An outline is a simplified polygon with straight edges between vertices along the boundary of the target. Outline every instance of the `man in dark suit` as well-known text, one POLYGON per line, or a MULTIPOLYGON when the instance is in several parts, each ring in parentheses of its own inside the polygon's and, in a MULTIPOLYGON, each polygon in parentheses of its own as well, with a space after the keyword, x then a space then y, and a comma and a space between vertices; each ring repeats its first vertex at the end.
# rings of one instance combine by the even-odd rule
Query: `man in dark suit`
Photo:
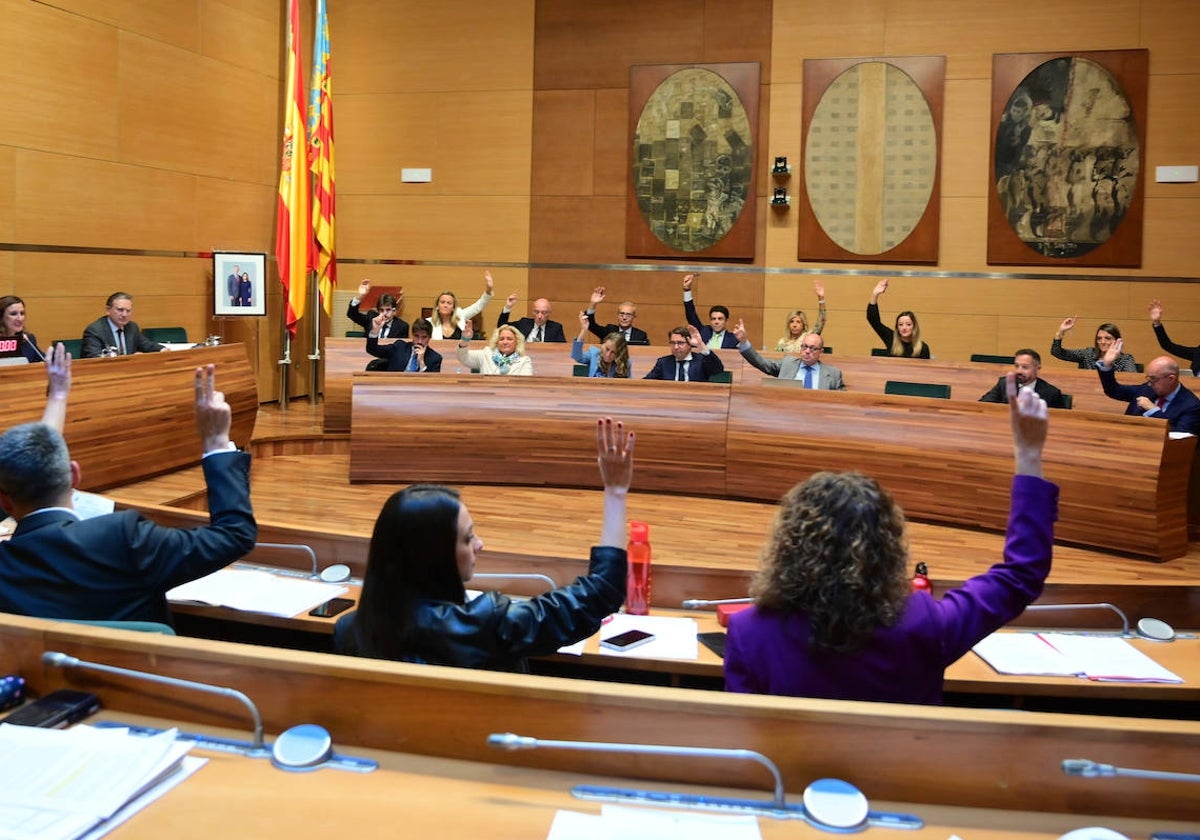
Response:
MULTIPOLYGON (((543 342, 566 343, 566 338, 562 324, 549 319, 553 308, 547 298, 539 298, 532 303, 533 317, 522 317, 512 324, 525 338, 526 342, 543 342)), ((497 327, 509 324, 511 311, 520 296, 514 291, 507 298, 503 309, 497 320, 497 327)))
POLYGON ((737 347, 739 342, 732 332, 727 329, 729 314, 729 309, 721 305, 712 306, 709 311, 709 325, 702 325, 699 319, 692 291, 692 285, 697 276, 693 274, 686 274, 683 280, 683 296, 685 315, 688 324, 699 330, 702 341, 710 348, 732 349, 737 347))
POLYGON ((656 360, 654 367, 643 379, 651 379, 693 382, 706 382, 713 375, 725 369, 719 357, 702 342, 698 330, 694 327, 677 327, 670 332, 668 337, 671 353, 656 360))
POLYGON ((823 363, 821 359, 824 348, 823 339, 820 334, 811 332, 803 336, 800 356, 789 355, 778 361, 765 359, 753 348, 747 337, 744 322, 740 319, 732 331, 738 340, 738 349, 745 360, 758 370, 782 380, 798 381, 806 389, 837 390, 846 390, 840 370, 829 364, 823 363))
MULTIPOLYGON (((1014 353, 1014 368, 1017 384, 1020 389, 1033 389, 1046 403, 1049 408, 1067 408, 1061 390, 1040 378, 1041 358, 1037 351, 1029 348, 1023 348, 1014 353)), ((1007 403, 1006 388, 1006 376, 1001 376, 993 388, 979 398, 980 402, 1007 403)))
POLYGON ((377 315, 386 315, 378 338, 386 340, 394 340, 400 338, 407 338, 409 334, 409 324, 398 317, 400 306, 403 300, 403 290, 396 296, 386 293, 379 296, 377 307, 364 313, 358 308, 369 292, 371 281, 365 278, 360 284, 354 297, 350 300, 346 314, 348 319, 369 332, 373 327, 373 322, 377 315))
POLYGON ((1123 349, 1123 339, 1112 342, 1097 365, 1102 386, 1106 396, 1129 403, 1125 414, 1166 420, 1171 431, 1200 434, 1200 398, 1180 383, 1178 365, 1172 358, 1165 356, 1156 357, 1146 366, 1145 385, 1124 385, 1117 383, 1113 366, 1123 349))
MULTIPOLYGON (((368 335, 366 345, 367 352, 383 361, 383 366, 376 368, 368 366, 368 369, 379 369, 402 372, 441 372, 442 356, 435 350, 428 346, 432 333, 432 323, 423 317, 412 324, 412 341, 398 340, 390 344, 380 345, 378 331, 374 327, 368 335)), ((383 317, 382 313, 376 317, 376 323, 380 322, 383 317)))
POLYGON ((603 341, 612 333, 618 333, 624 336, 627 345, 649 345, 649 339, 647 333, 633 325, 637 312, 636 305, 631 301, 622 301, 618 307, 618 324, 608 324, 602 327, 596 322, 595 315, 596 307, 605 298, 606 287, 596 287, 592 294, 589 306, 585 313, 587 315, 589 331, 603 341))
POLYGON ((170 623, 170 614, 165 596, 169 589, 218 570, 252 550, 258 532, 251 506, 249 483, 250 456, 237 450, 229 437, 232 410, 216 387, 214 365, 195 369, 195 421, 203 443, 203 465, 211 523, 191 529, 163 528, 131 509, 81 520, 72 508, 72 490, 80 481, 80 466, 71 460, 61 432, 61 419, 65 414, 65 390, 69 385, 69 362, 60 343, 47 366, 51 392, 43 422, 19 425, 0 435, 0 504, 19 522, 11 539, 0 543, 0 611, 49 618, 89 620, 134 620, 170 623), (61 411, 51 411, 58 391, 61 411))
POLYGON ((165 350, 164 346, 145 337, 136 323, 131 320, 133 305, 132 295, 122 292, 113 292, 106 301, 106 315, 89 324, 82 334, 81 358, 95 358, 107 355, 108 348, 116 348, 116 355, 129 355, 140 352, 157 352, 165 350))

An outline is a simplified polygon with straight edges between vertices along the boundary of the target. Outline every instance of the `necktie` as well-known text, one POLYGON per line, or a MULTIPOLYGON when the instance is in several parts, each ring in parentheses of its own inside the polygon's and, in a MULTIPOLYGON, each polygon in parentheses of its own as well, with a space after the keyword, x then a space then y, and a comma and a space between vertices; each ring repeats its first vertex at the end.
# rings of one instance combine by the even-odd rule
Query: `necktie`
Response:
POLYGON ((407 370, 410 372, 417 372, 419 369, 417 352, 416 354, 414 347, 410 354, 410 361, 407 370))
POLYGON ((1165 405, 1166 400, 1165 397, 1159 397, 1157 400, 1157 406, 1159 410, 1162 410, 1165 405))
POLYGON ((126 355, 126 347, 124 333, 124 328, 118 328, 117 332, 118 344, 118 355, 126 355))
POLYGON ((811 389, 814 387, 813 378, 813 369, 811 365, 804 365, 804 383, 803 387, 806 389, 811 389))
POLYGON ((534 342, 544 342, 544 328, 540 324, 537 328, 535 337, 534 342))
POLYGON ((685 381, 684 372, 684 363, 677 360, 677 368, 675 380, 678 381, 685 381))

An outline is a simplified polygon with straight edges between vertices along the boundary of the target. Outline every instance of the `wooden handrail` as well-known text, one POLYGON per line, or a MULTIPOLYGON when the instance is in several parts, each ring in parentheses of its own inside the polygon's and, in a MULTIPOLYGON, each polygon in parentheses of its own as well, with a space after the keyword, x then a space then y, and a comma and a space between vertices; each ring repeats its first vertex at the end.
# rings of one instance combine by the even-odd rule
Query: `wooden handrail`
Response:
MULTIPOLYGON (((131 355, 117 358, 72 360, 72 382, 64 433, 73 459, 82 467, 82 490, 100 490, 199 463, 202 453, 193 418, 195 368, 209 363, 217 365, 217 385, 233 409, 232 439, 242 447, 248 447, 258 407, 256 382, 243 344, 234 344, 181 351, 131 355)), ((4 405, 6 425, 39 420, 45 404, 46 374, 41 364, 7 369, 0 376, 0 405, 4 405)))

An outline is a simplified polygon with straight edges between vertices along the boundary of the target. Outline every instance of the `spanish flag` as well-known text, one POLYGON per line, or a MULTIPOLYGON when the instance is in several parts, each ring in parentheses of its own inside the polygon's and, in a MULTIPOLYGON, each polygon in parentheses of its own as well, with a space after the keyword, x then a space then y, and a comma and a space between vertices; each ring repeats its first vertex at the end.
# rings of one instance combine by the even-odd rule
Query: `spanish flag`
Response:
POLYGON ((312 221, 315 244, 313 266, 317 273, 317 286, 326 315, 332 315, 332 293, 337 281, 334 216, 335 194, 334 135, 331 85, 330 54, 331 50, 325 0, 317 0, 312 69, 310 84, 308 127, 309 158, 312 177, 312 221))
POLYGON ((312 219, 310 213, 310 192, 302 77, 299 40, 299 15, 298 0, 289 0, 287 82, 277 216, 276 253, 279 272, 284 291, 285 325, 294 337, 297 323, 304 315, 308 271, 312 268, 312 219))

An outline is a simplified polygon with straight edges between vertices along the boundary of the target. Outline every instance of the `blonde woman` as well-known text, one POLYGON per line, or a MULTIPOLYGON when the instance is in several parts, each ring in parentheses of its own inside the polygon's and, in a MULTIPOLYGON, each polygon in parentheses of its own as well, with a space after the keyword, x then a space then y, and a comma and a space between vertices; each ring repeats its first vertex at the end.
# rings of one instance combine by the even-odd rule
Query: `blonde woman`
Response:
POLYGON ((485 291, 476 302, 465 308, 459 308, 455 294, 450 291, 443 291, 438 297, 430 319, 433 326, 432 340, 453 339, 460 339, 464 324, 469 324, 472 318, 481 313, 492 299, 494 290, 494 281, 490 271, 484 271, 485 291))
POLYGON ((814 279, 814 290, 817 296, 818 304, 818 317, 816 323, 810 328, 806 313, 801 309, 793 310, 787 317, 785 335, 779 339, 774 350, 797 354, 801 352, 804 336, 810 333, 821 334, 826 322, 826 310, 825 293, 823 282, 819 279, 814 279))
POLYGON ((488 343, 488 350, 469 350, 470 344, 473 333, 473 324, 468 319, 463 326, 460 342, 457 346, 457 356, 461 364, 485 375, 499 375, 530 376, 533 372, 532 359, 524 353, 525 345, 524 338, 514 325, 508 324, 497 327, 488 343))

